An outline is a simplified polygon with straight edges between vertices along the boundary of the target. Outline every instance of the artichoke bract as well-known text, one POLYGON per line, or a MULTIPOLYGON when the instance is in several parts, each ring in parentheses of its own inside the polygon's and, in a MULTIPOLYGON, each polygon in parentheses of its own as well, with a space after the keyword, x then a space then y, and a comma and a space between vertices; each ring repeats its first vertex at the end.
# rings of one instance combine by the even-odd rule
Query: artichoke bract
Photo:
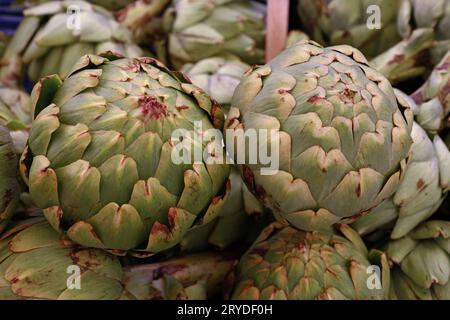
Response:
POLYGON ((96 6, 84 1, 52 1, 24 10, 24 18, 8 45, 2 58, 3 66, 0 70, 0 80, 9 84, 17 84, 22 78, 22 74, 26 69, 29 79, 33 82, 46 75, 59 74, 62 78, 66 77, 74 64, 80 57, 86 54, 94 54, 109 50, 128 57, 138 57, 142 55, 142 50, 131 41, 132 36, 130 31, 116 21, 113 14, 103 8, 96 6))
POLYGON ((220 290, 220 285, 235 263, 235 258, 213 253, 206 253, 172 259, 166 261, 140 265, 124 266, 116 256, 99 249, 85 248, 78 246, 57 232, 45 221, 40 218, 33 218, 19 223, 5 233, 0 240, 0 299, 29 299, 94 300, 137 299, 141 300, 164 299, 204 299, 220 290))
POLYGON ((428 300, 432 299, 439 300, 450 300, 450 221, 430 220, 420 225, 406 236, 400 239, 390 241, 384 249, 392 266, 391 275, 391 282, 390 299, 415 300, 428 300))
POLYGON ((410 96, 418 106, 417 112, 415 112, 416 120, 423 128, 432 134, 435 134, 444 130, 450 126, 450 121, 449 117, 450 113, 450 50, 435 67, 425 83, 416 91, 410 96))
POLYGON ((307 232, 297 230, 291 227, 282 228, 278 225, 270 225, 260 236, 251 248, 241 259, 237 268, 237 278, 232 299, 250 299, 260 300, 277 299, 304 300, 319 299, 323 300, 362 299, 386 299, 389 291, 389 283, 390 279, 388 262, 384 254, 378 255, 374 265, 369 261, 367 248, 356 232, 346 225, 338 225, 340 232, 333 233, 307 232))
POLYGON ((313 42, 297 44, 285 50, 266 65, 254 68, 245 74, 234 94, 226 125, 227 150, 240 167, 242 176, 248 187, 273 213, 280 222, 289 223, 303 231, 326 230, 336 222, 349 223, 356 220, 393 195, 400 182, 402 167, 411 145, 412 112, 409 107, 399 103, 390 84, 386 78, 368 66, 364 56, 357 50, 349 46, 339 46, 324 48, 313 42), (257 144, 257 148, 272 146, 271 160, 276 160, 268 165, 265 157, 255 157, 253 144, 257 144), (254 130, 257 142, 247 143, 243 134, 250 135, 254 130), (279 168, 271 168, 274 162, 279 168))
POLYGON ((15 147, 16 153, 20 155, 24 149, 28 138, 29 128, 31 124, 32 116, 31 103, 29 94, 17 88, 11 88, 0 85, 0 124, 8 128, 12 137, 15 147))
POLYGON ((383 52, 395 44, 401 39, 397 30, 396 19, 400 1, 398 0, 330 0, 320 1, 298 0, 298 13, 303 26, 312 39, 325 46, 345 44, 353 46, 360 50, 369 58, 373 57, 383 52), (370 17, 378 17, 373 8, 379 9, 380 26, 371 26, 376 20, 370 17))
POLYGON ((181 71, 185 73, 193 83, 201 88, 214 99, 218 102, 225 111, 228 111, 232 98, 235 89, 239 83, 242 76, 250 67, 248 64, 242 62, 238 59, 219 57, 203 59, 195 64, 186 64, 181 71))
POLYGON ((11 137, 8 130, 4 126, 0 125, 0 233, 3 231, 14 212, 19 201, 20 188, 17 179, 17 170, 18 162, 11 137))
POLYGON ((32 94, 36 114, 29 138, 29 148, 23 156, 22 171, 28 182, 31 196, 55 229, 66 231, 70 239, 84 246, 122 251, 136 249, 135 253, 151 254, 176 246, 193 225, 214 223, 230 190, 226 186, 230 167, 224 161, 225 153, 214 132, 223 127, 224 115, 217 103, 180 74, 172 72, 154 58, 125 59, 110 54, 103 56, 87 55, 80 59, 64 82, 56 76, 44 78, 34 88, 32 94))
POLYGON ((205 0, 194 1, 186 0, 175 0, 172 8, 166 11, 164 19, 165 30, 168 34, 168 53, 171 63, 178 68, 185 64, 194 62, 224 53, 228 53, 238 56, 243 61, 250 64, 264 63, 265 20, 266 6, 256 1, 228 0, 213 1, 205 0))
POLYGON ((199 251, 206 248, 211 245, 222 250, 238 241, 252 243, 257 237, 263 228, 271 222, 270 217, 265 211, 260 202, 250 193, 237 170, 232 167, 227 183, 227 191, 223 199, 222 205, 218 206, 214 215, 209 218, 207 217, 201 222, 196 223, 186 234, 180 243, 180 247, 183 252, 199 251))

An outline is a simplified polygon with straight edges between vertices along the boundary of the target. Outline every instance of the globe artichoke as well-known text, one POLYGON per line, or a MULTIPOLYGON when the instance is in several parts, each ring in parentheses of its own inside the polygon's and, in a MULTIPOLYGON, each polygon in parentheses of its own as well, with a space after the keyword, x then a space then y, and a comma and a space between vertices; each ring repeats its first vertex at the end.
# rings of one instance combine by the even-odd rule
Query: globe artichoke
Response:
POLYGON ((239 241, 243 243, 247 242, 251 244, 257 237, 263 228, 267 226, 272 221, 258 200, 250 193, 237 170, 232 167, 227 184, 227 192, 223 199, 223 203, 212 218, 212 222, 207 219, 201 223, 196 223, 186 234, 180 243, 180 247, 183 252, 188 252, 204 250, 210 245, 220 249, 224 249, 229 246, 239 241))
POLYGON ((19 200, 20 188, 17 179, 17 165, 18 163, 13 144, 8 130, 0 124, 0 203, 0 233, 3 231, 14 212, 19 200))
POLYGON ((359 236, 348 225, 338 225, 340 233, 330 234, 317 232, 303 232, 290 227, 281 228, 277 225, 271 225, 263 232, 255 243, 241 259, 237 268, 237 277, 232 299, 285 299, 296 300, 325 299, 386 299, 389 289, 389 268, 386 256, 382 254, 378 256, 378 265, 373 265, 369 262, 367 249, 359 236))
POLYGON ((0 32, 0 56, 2 55, 6 47, 8 40, 7 36, 2 32, 0 32))
POLYGON ((329 45, 348 44, 362 51, 367 57, 372 58, 383 52, 395 44, 400 40, 396 24, 396 18, 399 6, 399 0, 330 0, 320 1, 298 0, 298 13, 303 26, 312 39, 325 46, 329 45), (372 11, 374 7, 379 9, 380 25, 371 27, 371 22, 377 22, 370 17, 378 17, 376 11, 372 11))
POLYGON ((429 218, 440 206, 450 188, 450 152, 439 136, 435 136, 430 139, 425 131, 418 124, 414 122, 411 134, 413 142, 407 158, 406 165, 401 181, 394 195, 375 208, 368 214, 362 217, 351 225, 360 233, 364 235, 386 226, 393 226, 390 238, 397 239, 403 237, 423 221, 429 218))
POLYGON ((449 127, 450 123, 449 115, 450 113, 450 92, 448 88, 450 87, 450 50, 436 66, 425 83, 415 92, 411 96, 413 100, 417 103, 418 107, 416 114, 416 120, 424 129, 433 134, 435 134, 449 127))
POLYGON ((215 222, 231 189, 226 187, 229 167, 224 160, 224 151, 215 134, 214 128, 222 128, 224 116, 219 106, 198 88, 154 59, 150 58, 126 59, 111 54, 103 56, 87 55, 80 59, 64 82, 56 76, 44 78, 34 87, 32 95, 36 116, 30 133, 29 148, 23 158, 22 172, 28 181, 31 198, 41 208, 53 227, 65 230, 70 239, 84 246, 124 251, 136 249, 135 253, 151 254, 173 247, 179 243, 191 227, 215 222))
POLYGON ((165 30, 168 34, 168 54, 171 62, 176 68, 188 63, 197 62, 203 59, 225 53, 230 53, 237 56, 247 63, 256 64, 264 62, 265 16, 266 6, 253 0, 249 1, 237 0, 223 0, 219 1, 201 0, 197 1, 183 0, 175 0, 172 8, 166 11, 164 19, 165 30))
POLYGON ((101 52, 108 50, 130 57, 140 57, 143 51, 136 45, 130 42, 131 32, 119 24, 111 13, 104 9, 84 1, 53 1, 24 10, 24 18, 5 51, 2 60, 3 66, 0 70, 0 80, 10 84, 16 84, 21 79, 22 71, 26 69, 30 80, 34 82, 44 76, 56 73, 63 78, 67 76, 75 62, 84 54, 101 52))
POLYGON ((385 249, 392 267, 391 274, 391 288, 390 299, 427 300, 433 299, 442 300, 450 300, 450 221, 431 220, 422 224, 412 231, 406 236, 400 239, 390 241, 387 245, 385 249))
POLYGON ((12 137, 15 146, 16 154, 21 154, 25 147, 28 137, 29 127, 31 123, 32 114, 30 96, 25 92, 15 88, 10 88, 0 85, 0 124, 8 128, 12 137))
POLYGON ((434 35, 432 29, 417 29, 407 38, 401 41, 370 61, 370 65, 375 69, 385 75, 392 84, 397 84, 397 83, 424 75, 428 70, 432 68, 431 53, 434 43, 434 35))
POLYGON ((80 247, 60 235, 46 222, 38 217, 21 222, 4 234, 0 241, 0 299, 50 299, 75 300, 104 299, 108 300, 119 299, 204 299, 218 291, 223 280, 235 263, 235 258, 223 255, 207 253, 177 258, 162 262, 131 266, 123 266, 117 257, 102 250, 80 247))
POLYGON ((239 83, 242 75, 251 67, 237 59, 221 57, 214 57, 202 60, 194 64, 186 64, 181 71, 185 73, 193 83, 202 89, 220 104, 224 110, 228 111, 232 98, 235 89, 239 83))
POLYGON ((324 48, 313 42, 297 44, 285 50, 266 65, 254 68, 246 73, 234 94, 226 126, 227 150, 239 165, 244 179, 248 187, 281 222, 291 224, 300 229, 309 231, 326 230, 336 222, 348 223, 356 220, 393 195, 399 185, 402 169, 411 144, 412 112, 409 107, 399 103, 390 84, 381 74, 370 68, 360 52, 350 46, 339 46, 324 48), (253 153, 256 144, 258 148, 272 146, 272 163, 267 164, 265 158, 256 158, 253 153), (254 129, 258 139, 247 144, 243 134, 250 135, 254 129))

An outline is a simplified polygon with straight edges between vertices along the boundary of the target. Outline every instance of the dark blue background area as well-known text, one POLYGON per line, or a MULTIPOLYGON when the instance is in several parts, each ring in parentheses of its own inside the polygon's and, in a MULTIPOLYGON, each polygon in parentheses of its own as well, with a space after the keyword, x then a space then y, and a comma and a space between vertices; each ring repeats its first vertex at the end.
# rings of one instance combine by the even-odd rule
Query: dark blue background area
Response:
MULTIPOLYGON (((14 33, 21 21, 23 17, 22 12, 23 8, 19 6, 14 7, 10 7, 12 0, 0 0, 0 31, 4 33, 8 36, 10 36, 14 33)), ((34 85, 25 78, 24 88, 30 93, 33 86, 34 85)))

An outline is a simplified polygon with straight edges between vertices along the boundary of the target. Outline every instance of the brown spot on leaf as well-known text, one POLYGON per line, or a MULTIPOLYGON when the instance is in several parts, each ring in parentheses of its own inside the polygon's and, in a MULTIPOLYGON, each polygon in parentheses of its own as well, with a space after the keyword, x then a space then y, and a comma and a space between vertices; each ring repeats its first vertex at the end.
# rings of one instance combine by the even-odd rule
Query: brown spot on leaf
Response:
POLYGON ((310 97, 307 101, 311 103, 314 103, 322 99, 319 95, 314 95, 310 97))
POLYGON ((422 190, 426 185, 423 179, 419 179, 417 182, 416 186, 418 190, 422 190))

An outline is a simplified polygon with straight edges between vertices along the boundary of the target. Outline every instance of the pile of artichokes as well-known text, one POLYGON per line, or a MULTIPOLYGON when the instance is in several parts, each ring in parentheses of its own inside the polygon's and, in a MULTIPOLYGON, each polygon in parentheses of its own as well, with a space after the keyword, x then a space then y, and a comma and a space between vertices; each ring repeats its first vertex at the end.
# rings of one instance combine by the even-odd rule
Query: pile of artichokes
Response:
POLYGON ((11 1, 7 8, 24 14, 14 34, 0 34, 0 299, 125 300, 185 299, 394 300, 403 299, 450 300, 450 154, 450 1, 379 0, 375 1, 296 0, 284 49, 272 59, 266 60, 266 34, 267 0, 132 0, 122 1, 11 1))

